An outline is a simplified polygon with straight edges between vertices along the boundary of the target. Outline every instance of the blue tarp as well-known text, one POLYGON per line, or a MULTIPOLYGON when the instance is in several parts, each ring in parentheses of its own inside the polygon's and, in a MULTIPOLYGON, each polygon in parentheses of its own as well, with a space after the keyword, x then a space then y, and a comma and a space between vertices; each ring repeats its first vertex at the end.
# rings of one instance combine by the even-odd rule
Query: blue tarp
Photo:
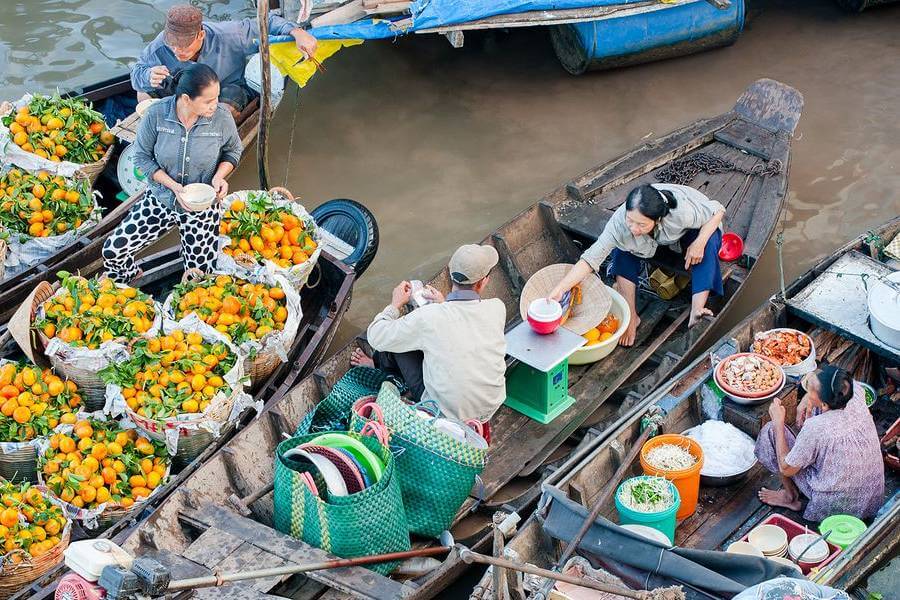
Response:
POLYGON ((557 10, 631 4, 642 0, 450 0, 416 0, 411 4, 412 23, 407 29, 400 29, 393 22, 406 20, 410 17, 398 17, 390 20, 380 19, 370 19, 342 25, 312 28, 309 32, 320 39, 338 39, 345 38, 380 39, 394 37, 419 30, 452 25, 505 14, 544 10, 557 10))

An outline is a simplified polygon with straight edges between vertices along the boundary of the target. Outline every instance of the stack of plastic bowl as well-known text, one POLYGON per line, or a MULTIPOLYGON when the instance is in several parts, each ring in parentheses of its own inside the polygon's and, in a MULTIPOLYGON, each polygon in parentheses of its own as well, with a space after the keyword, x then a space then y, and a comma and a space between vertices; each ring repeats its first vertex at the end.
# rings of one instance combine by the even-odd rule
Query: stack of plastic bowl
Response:
POLYGON ((747 555, 751 556, 764 557, 763 553, 755 546, 749 542, 737 541, 729 545, 726 550, 727 553, 747 555))
POLYGON ((770 558, 777 557, 782 558, 786 556, 788 551, 788 537, 786 532, 782 528, 772 524, 765 524, 755 527, 748 535, 748 542, 761 551, 766 558, 770 558))

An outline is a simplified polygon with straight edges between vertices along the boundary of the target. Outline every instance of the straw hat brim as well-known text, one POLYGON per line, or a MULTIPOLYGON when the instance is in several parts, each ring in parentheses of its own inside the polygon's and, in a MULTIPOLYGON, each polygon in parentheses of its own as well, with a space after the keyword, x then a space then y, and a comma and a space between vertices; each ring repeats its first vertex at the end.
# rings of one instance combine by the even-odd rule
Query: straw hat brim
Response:
MULTIPOLYGON (((563 326, 573 332, 580 335, 597 326, 608 314, 612 305, 612 298, 603 282, 595 273, 591 273, 581 281, 582 299, 581 303, 574 306, 569 317, 563 326)), ((525 285, 520 298, 520 310, 522 321, 527 320, 527 310, 532 301, 541 298, 547 297, 568 272, 573 265, 564 263, 559 263, 544 267, 531 276, 525 285)))

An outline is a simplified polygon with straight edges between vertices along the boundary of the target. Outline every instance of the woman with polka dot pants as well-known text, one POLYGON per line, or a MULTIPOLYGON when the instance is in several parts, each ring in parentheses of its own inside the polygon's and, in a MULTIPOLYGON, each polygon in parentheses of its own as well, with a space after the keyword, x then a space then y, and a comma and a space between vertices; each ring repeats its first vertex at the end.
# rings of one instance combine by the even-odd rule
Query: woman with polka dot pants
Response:
POLYGON ((242 149, 236 126, 230 113, 218 104, 219 82, 213 70, 206 65, 194 64, 179 72, 175 79, 175 94, 151 106, 143 116, 136 137, 135 164, 142 172, 149 174, 147 191, 105 242, 102 252, 106 274, 118 283, 130 283, 141 274, 134 261, 135 255, 177 225, 181 235, 182 256, 186 269, 195 268, 208 272, 213 269, 218 251, 218 235, 220 215, 218 201, 228 193, 226 177, 239 163, 242 149), (180 196, 184 186, 191 183, 208 183, 216 190, 217 200, 209 209, 194 212, 184 205, 180 196))

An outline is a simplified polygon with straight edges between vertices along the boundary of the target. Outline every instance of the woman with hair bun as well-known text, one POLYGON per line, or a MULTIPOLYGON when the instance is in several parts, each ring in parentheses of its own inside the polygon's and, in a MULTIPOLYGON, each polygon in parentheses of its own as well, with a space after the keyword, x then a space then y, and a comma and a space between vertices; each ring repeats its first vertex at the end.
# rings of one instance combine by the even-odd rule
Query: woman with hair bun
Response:
POLYGON ((129 283, 141 275, 133 260, 136 254, 176 226, 180 230, 182 254, 186 269, 197 268, 208 273, 214 265, 218 248, 219 212, 218 200, 228 193, 227 177, 240 162, 242 147, 235 123, 229 111, 218 102, 220 87, 219 79, 211 68, 203 64, 192 64, 175 75, 174 94, 152 105, 141 119, 136 138, 135 164, 148 178, 148 187, 142 200, 134 206, 104 244, 102 252, 106 274, 119 283, 129 283), (209 209, 195 211, 182 202, 181 195, 185 186, 192 183, 210 184, 216 190, 217 200, 209 209))
POLYGON ((885 480, 879 438, 873 418, 866 405, 864 390, 844 369, 829 365, 805 375, 800 384, 802 398, 798 405, 796 424, 800 431, 796 435, 785 425, 785 409, 777 397, 769 407, 770 422, 763 427, 757 439, 755 453, 761 464, 781 478, 782 488, 777 490, 762 488, 758 494, 761 502, 799 512, 803 496, 809 500, 803 515, 806 520, 819 521, 832 514, 850 514, 862 519, 873 516, 882 504, 885 480))
POLYGON ((710 291, 722 296, 723 290, 718 254, 721 243, 721 223, 725 213, 724 206, 691 187, 672 184, 647 184, 635 188, 629 193, 625 202, 613 213, 596 242, 583 253, 580 259, 550 294, 551 298, 557 300, 592 272, 597 272, 606 258, 610 257, 609 275, 615 278, 617 291, 624 297, 630 307, 631 317, 627 331, 618 339, 621 346, 632 346, 640 320, 636 310, 636 292, 644 260, 653 257, 660 246, 680 245, 680 251, 685 260, 684 267, 691 274, 692 302, 689 327, 705 315, 713 315, 706 305, 710 291))

